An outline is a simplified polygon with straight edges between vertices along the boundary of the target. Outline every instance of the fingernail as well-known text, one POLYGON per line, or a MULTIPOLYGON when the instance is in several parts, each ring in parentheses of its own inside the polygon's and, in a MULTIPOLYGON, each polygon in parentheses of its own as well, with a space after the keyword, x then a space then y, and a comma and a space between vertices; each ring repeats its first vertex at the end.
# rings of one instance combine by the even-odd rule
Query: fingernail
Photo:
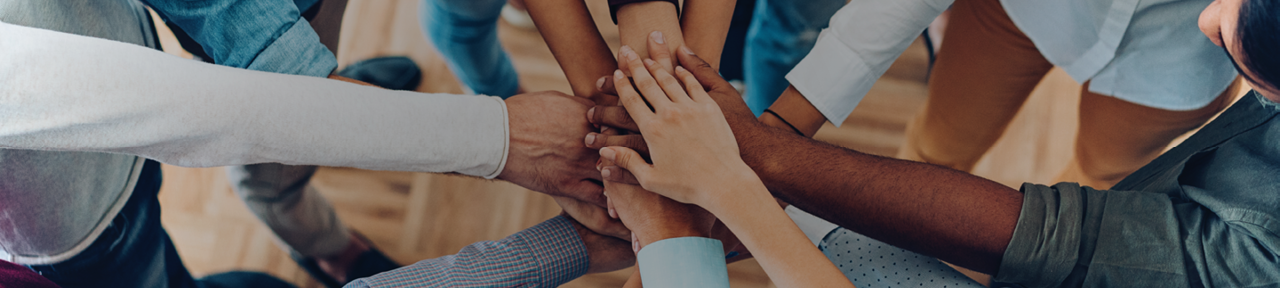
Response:
POLYGON ((610 217, 617 220, 618 216, 615 209, 613 208, 609 208, 608 211, 610 217))
MULTIPOLYGON (((603 167, 603 159, 598 159, 596 164, 596 168, 599 172, 603 167)), ((606 196, 608 195, 606 194, 605 194, 606 196)))
POLYGON ((675 69, 675 71, 679 73, 680 72, 688 73, 687 69, 682 68, 684 67, 678 66, 675 69))
POLYGON ((656 43, 661 44, 665 44, 663 34, 659 31, 655 31, 650 34, 650 36, 656 43))
POLYGON ((606 78, 608 77, 600 77, 596 82, 596 86, 598 90, 601 89, 603 89, 603 86, 606 81, 606 78))
POLYGON ((740 254, 736 251, 730 251, 730 252, 726 254, 725 258, 728 259, 738 256, 740 254))
POLYGON ((610 129, 609 126, 601 126, 600 129, 600 133, 604 133, 610 129))
POLYGON ((626 77, 621 70, 615 70, 614 75, 615 81, 619 81, 614 83, 619 83, 620 81, 625 80, 625 76, 626 77))
POLYGON ((600 156, 611 161, 614 161, 616 156, 616 151, 613 150, 615 149, 608 148, 604 148, 600 150, 600 156))
POLYGON ((680 50, 684 53, 685 53, 689 55, 695 55, 693 51, 691 50, 686 46, 681 46, 680 50))
POLYGON ((585 137, 585 144, 588 146, 592 145, 595 141, 597 137, 596 134, 597 133, 588 133, 585 137))
POLYGON ((605 167, 605 168, 600 169, 601 176, 606 179, 610 178, 610 177, 612 173, 612 168, 605 167))
MULTIPOLYGON (((587 112, 587 116, 589 121, 592 121, 594 118, 595 107, 591 107, 587 112)), ((603 78, 602 79, 603 81, 603 78)))
POLYGON ((646 65, 647 66, 652 66, 656 65, 656 62, 652 60, 648 59, 644 59, 643 61, 646 65))
POLYGON ((638 59, 638 55, 633 49, 628 46, 624 45, 621 49, 623 56, 629 59, 630 60, 634 60, 638 59))

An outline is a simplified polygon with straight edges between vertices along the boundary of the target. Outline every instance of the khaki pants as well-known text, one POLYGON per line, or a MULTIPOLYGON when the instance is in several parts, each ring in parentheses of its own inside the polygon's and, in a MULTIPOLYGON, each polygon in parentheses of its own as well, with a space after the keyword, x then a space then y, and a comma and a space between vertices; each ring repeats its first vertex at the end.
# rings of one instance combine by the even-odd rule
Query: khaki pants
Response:
MULTIPOLYGON (((946 42, 938 54, 929 85, 929 98, 923 111, 908 125, 906 142, 898 158, 927 162, 968 172, 1000 137, 1037 84, 1053 66, 1039 52, 1029 38, 1014 25, 998 0, 955 1, 945 36, 946 42)), ((1158 156, 1169 143, 1177 137, 1203 124, 1228 105, 1236 91, 1231 87, 1207 106, 1191 111, 1173 111, 1147 107, 1104 95, 1088 92, 1087 81, 1081 92, 1079 128, 1075 146, 1075 157, 1057 180, 1106 189, 1158 156)))

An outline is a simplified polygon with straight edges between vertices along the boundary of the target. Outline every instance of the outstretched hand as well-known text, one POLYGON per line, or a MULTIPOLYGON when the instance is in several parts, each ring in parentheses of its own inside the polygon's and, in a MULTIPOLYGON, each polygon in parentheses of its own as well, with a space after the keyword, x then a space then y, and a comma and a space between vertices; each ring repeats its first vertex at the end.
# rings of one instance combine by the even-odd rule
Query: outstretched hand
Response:
POLYGON ((593 103, 585 98, 569 96, 554 90, 517 95, 506 99, 509 122, 509 150, 506 164, 498 177, 529 189, 555 196, 566 196, 604 207, 606 203, 602 193, 604 188, 599 183, 600 175, 595 167, 599 158, 597 152, 582 145, 583 136, 592 131, 592 127, 583 116, 593 103))

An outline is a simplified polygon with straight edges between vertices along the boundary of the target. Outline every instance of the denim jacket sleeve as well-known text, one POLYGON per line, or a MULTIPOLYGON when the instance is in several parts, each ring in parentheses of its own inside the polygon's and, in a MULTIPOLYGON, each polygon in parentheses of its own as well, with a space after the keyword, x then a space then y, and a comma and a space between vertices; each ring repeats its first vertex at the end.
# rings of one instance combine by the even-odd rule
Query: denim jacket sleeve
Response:
POLYGON ((142 0, 163 18, 179 26, 201 45, 217 64, 260 71, 321 77, 329 75, 337 66, 336 57, 319 40, 318 36, 307 21, 302 18, 297 4, 291 0, 258 0, 252 1, 224 0, 181 1, 177 0, 142 0))

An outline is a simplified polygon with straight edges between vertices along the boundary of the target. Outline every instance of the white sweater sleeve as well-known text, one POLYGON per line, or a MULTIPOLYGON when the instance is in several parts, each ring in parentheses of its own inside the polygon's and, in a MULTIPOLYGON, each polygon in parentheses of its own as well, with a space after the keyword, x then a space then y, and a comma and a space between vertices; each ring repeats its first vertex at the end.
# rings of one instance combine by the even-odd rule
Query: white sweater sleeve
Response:
POLYGON ((505 102, 495 97, 391 91, 319 78, 267 73, 211 65, 183 59, 135 45, 0 23, 0 124, 0 148, 110 152, 139 155, 175 165, 201 167, 273 162, 294 165, 319 165, 422 172, 453 172, 491 178, 501 172, 506 160, 508 124, 505 102))
POLYGON ((875 83, 891 65, 932 21, 950 6, 954 0, 852 0, 833 15, 828 28, 822 31, 814 47, 805 58, 792 69, 785 78, 834 125, 840 126, 875 83))

